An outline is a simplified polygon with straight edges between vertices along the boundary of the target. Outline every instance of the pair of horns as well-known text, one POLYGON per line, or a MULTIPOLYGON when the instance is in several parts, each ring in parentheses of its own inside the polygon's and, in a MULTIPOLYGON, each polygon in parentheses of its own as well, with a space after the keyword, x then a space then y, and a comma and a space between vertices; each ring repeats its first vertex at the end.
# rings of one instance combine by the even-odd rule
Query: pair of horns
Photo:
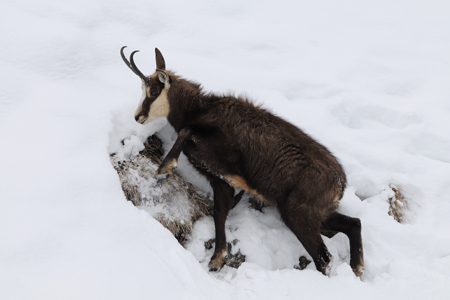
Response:
MULTIPOLYGON (((126 65, 138 76, 144 81, 147 82, 148 80, 146 76, 138 69, 134 61, 134 54, 140 50, 133 51, 130 56, 130 61, 127 60, 123 52, 123 50, 128 46, 123 46, 120 51, 121 56, 126 65)), ((156 48, 155 49, 156 65, 158 70, 165 70, 165 62, 163 57, 160 51, 156 48)))

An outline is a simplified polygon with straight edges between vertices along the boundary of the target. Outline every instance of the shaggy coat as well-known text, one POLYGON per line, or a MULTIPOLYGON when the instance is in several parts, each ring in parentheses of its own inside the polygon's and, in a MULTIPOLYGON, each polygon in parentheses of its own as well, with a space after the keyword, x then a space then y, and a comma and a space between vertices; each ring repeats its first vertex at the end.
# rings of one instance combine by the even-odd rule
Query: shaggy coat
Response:
POLYGON ((284 222, 294 233, 311 256, 318 270, 327 275, 331 265, 331 257, 320 235, 321 232, 343 232, 350 238, 351 266, 357 276, 361 276, 364 264, 359 220, 337 213, 338 203, 342 196, 346 185, 346 176, 340 164, 327 148, 320 144, 297 127, 246 99, 225 95, 218 95, 204 92, 200 85, 184 79, 165 69, 165 62, 160 52, 156 49, 157 71, 152 75, 145 78, 135 66, 132 53, 130 68, 142 79, 145 96, 138 108, 135 117, 137 122, 145 124, 158 117, 165 116, 179 135, 173 147, 160 166, 157 173, 160 180, 168 177, 176 166, 180 151, 184 153, 195 168, 209 180, 214 192, 214 216, 216 235, 215 252, 209 264, 210 270, 217 271, 222 268, 227 252, 224 226, 227 215, 232 206, 235 189, 243 189, 253 194, 264 202, 277 208, 284 222))

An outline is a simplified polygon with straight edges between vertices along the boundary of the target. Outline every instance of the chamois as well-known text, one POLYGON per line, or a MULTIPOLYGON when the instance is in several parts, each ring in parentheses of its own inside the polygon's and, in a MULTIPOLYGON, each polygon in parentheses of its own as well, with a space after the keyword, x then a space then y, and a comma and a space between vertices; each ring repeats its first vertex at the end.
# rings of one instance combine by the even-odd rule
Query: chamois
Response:
POLYGON ((128 62, 121 47, 120 54, 126 65, 142 79, 143 98, 135 113, 135 120, 142 125, 164 116, 178 134, 175 143, 157 170, 157 180, 163 180, 172 173, 182 150, 190 162, 211 184, 214 194, 215 251, 208 265, 211 271, 219 271, 223 266, 227 251, 225 232, 225 222, 234 200, 235 189, 242 189, 253 194, 262 201, 277 208, 282 219, 303 245, 312 258, 318 271, 329 275, 332 257, 319 234, 342 232, 348 236, 350 244, 350 264, 356 276, 361 276, 364 266, 360 220, 336 212, 338 204, 343 195, 346 185, 346 176, 341 165, 329 150, 295 126, 246 99, 203 92, 200 85, 181 78, 170 71, 166 70, 165 61, 160 51, 156 49, 156 72, 147 77, 136 67, 133 57, 137 51, 132 52, 128 62))

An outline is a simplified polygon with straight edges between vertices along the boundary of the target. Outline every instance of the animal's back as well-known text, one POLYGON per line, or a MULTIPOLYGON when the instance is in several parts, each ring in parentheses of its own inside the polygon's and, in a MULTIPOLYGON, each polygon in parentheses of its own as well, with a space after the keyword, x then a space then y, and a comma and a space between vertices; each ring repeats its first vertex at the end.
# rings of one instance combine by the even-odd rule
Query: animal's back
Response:
POLYGON ((346 182, 345 174, 334 156, 323 146, 292 124, 264 109, 244 99, 228 97, 216 100, 210 108, 209 121, 221 129, 228 143, 237 147, 240 154, 240 164, 234 172, 245 181, 246 187, 270 203, 282 205, 291 191, 300 185, 308 189, 304 201, 319 201, 322 197, 324 202, 335 202, 341 198, 346 182))

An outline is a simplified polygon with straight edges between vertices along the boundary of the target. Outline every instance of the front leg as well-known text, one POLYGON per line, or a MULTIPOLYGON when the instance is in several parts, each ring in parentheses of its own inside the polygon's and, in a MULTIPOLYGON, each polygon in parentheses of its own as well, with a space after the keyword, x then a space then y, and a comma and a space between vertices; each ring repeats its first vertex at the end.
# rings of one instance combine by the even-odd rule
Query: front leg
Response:
POLYGON ((188 128, 183 128, 179 133, 177 139, 168 154, 164 159, 159 167, 157 171, 156 176, 158 182, 168 178, 173 173, 173 169, 177 166, 178 159, 180 154, 184 147, 187 141, 189 141, 192 135, 192 131, 188 128))

